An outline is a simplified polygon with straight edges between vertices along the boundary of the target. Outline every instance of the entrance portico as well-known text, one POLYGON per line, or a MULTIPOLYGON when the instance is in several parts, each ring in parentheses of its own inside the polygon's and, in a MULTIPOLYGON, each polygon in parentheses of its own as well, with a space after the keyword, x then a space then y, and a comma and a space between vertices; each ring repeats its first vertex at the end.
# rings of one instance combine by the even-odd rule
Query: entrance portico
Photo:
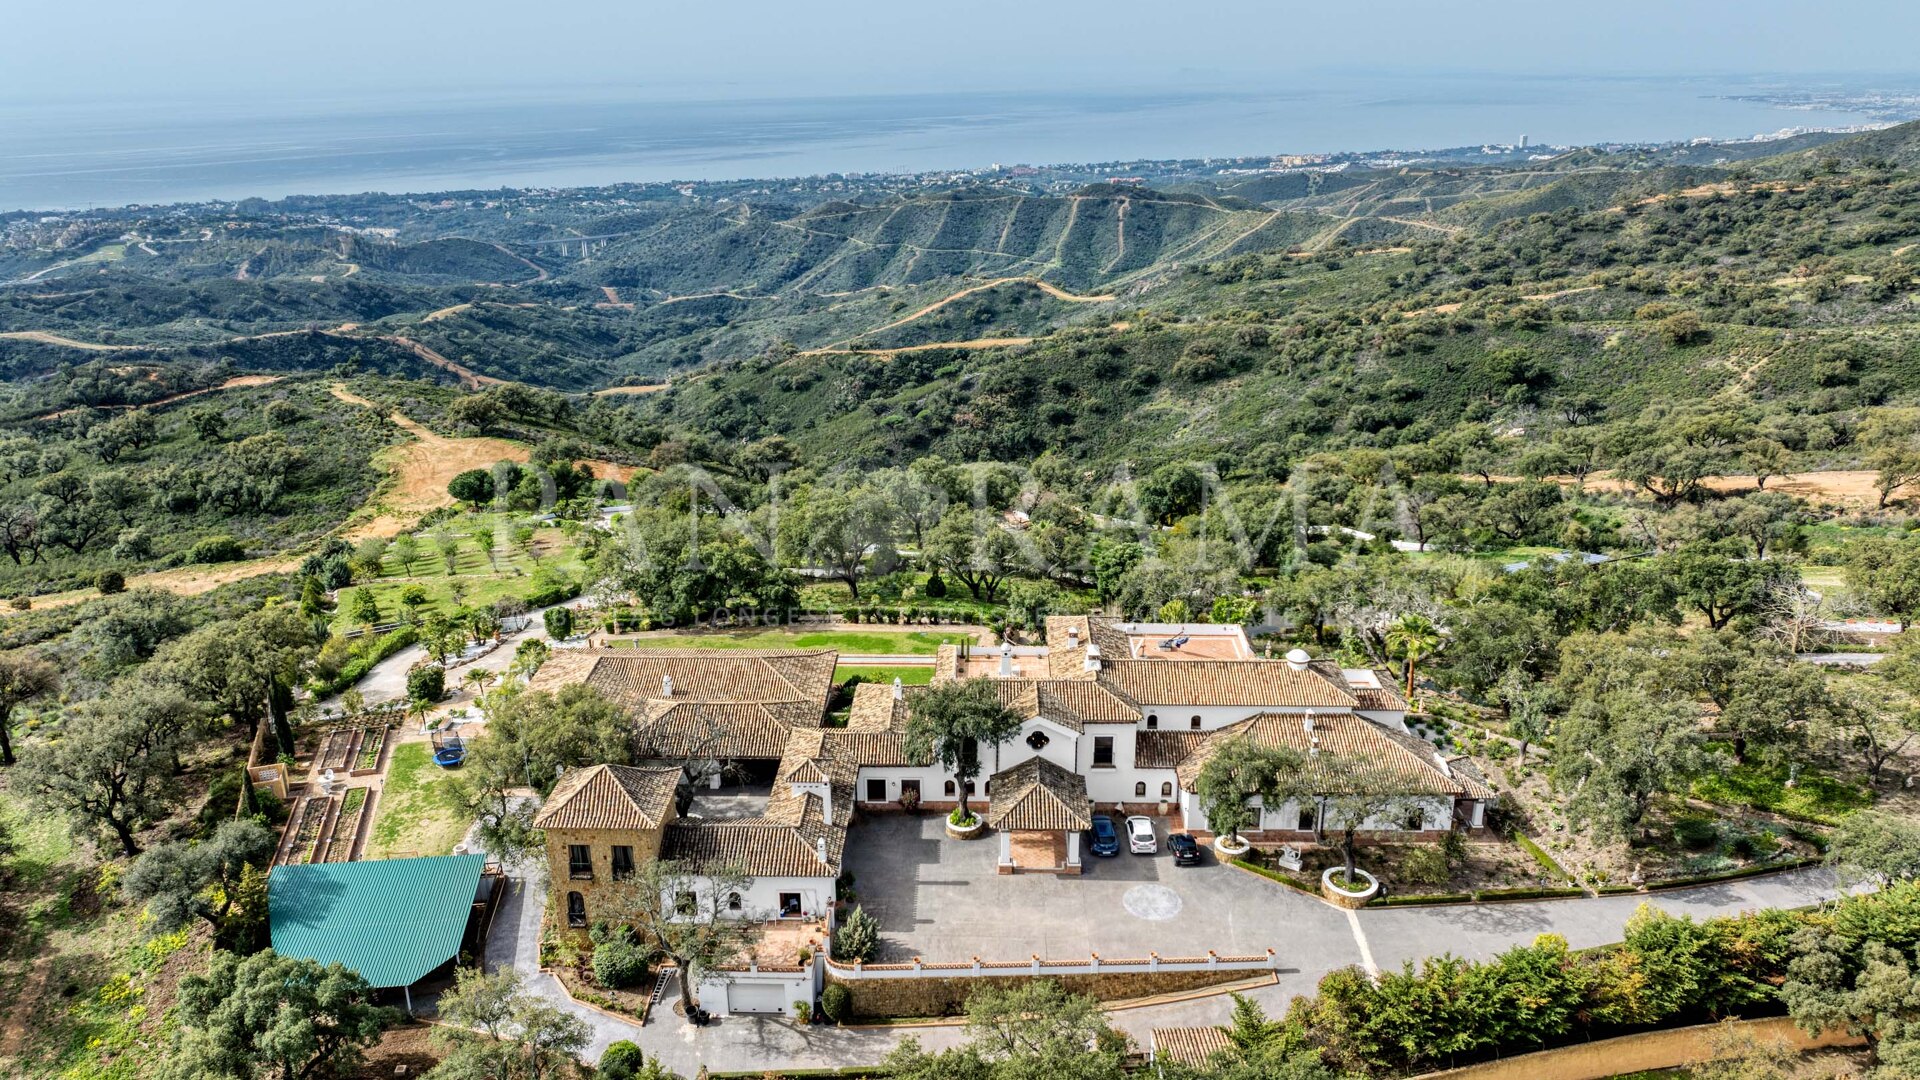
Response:
POLYGON ((1081 873, 1080 835, 1091 826, 1092 808, 1084 777, 1037 756, 992 777, 992 796, 985 821, 999 832, 998 873, 1038 872, 1074 875, 1081 873))

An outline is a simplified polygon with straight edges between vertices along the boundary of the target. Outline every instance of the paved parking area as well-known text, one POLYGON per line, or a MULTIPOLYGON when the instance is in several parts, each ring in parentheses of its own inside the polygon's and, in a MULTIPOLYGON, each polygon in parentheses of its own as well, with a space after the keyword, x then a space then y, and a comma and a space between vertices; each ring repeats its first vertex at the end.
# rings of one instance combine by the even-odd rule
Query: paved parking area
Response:
POLYGON ((996 874, 997 837, 962 842, 945 836, 940 816, 874 815, 856 824, 847 844, 847 866, 853 871, 860 905, 879 920, 883 933, 882 960, 899 961, 918 955, 929 961, 1016 960, 1035 955, 1060 960, 1097 953, 1112 959, 1147 955, 1253 954, 1274 948, 1284 967, 1320 972, 1362 960, 1345 913, 1218 862, 1209 851, 1200 867, 1176 867, 1164 847, 1165 821, 1157 825, 1163 841, 1158 855, 1087 856, 1084 875, 996 874))

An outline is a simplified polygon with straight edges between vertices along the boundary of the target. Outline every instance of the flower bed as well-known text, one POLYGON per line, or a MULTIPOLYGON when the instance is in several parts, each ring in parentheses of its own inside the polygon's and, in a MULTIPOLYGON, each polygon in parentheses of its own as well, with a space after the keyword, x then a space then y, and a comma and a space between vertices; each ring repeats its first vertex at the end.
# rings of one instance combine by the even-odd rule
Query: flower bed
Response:
POLYGON ((344 862, 350 860, 353 846, 358 834, 359 826, 367 802, 368 788, 353 788, 346 793, 342 800, 339 812, 336 816, 325 860, 329 862, 344 862))
POLYGON ((358 754, 355 758, 353 772, 356 775, 366 774, 377 770, 382 752, 388 735, 388 729, 384 725, 362 727, 358 754))
POLYGON ((650 971, 647 977, 637 986, 625 989, 609 989, 593 983, 590 976, 565 965, 555 965, 552 970, 569 996, 575 1000, 608 1011, 632 1018, 643 1025, 651 1008, 653 987, 659 976, 657 971, 650 971))

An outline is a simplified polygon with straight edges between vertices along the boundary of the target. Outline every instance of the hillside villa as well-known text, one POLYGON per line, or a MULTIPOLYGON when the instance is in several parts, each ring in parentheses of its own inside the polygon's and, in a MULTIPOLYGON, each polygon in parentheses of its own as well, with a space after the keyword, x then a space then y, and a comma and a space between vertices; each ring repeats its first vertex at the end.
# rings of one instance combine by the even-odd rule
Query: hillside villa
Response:
MULTIPOLYGON (((1257 657, 1239 626, 1125 623, 1093 615, 1048 618, 1044 644, 978 651, 945 645, 936 656, 934 681, 985 680, 1025 722, 1013 739, 980 750, 985 823, 997 832, 999 872, 1080 873, 1082 835, 1095 811, 1175 817, 1188 832, 1209 832, 1195 789, 1201 767, 1226 741, 1242 738, 1300 753, 1316 796, 1258 808, 1258 825, 1242 834, 1257 843, 1314 843, 1330 825, 1324 801, 1348 781, 1334 766, 1362 762, 1403 787, 1402 816, 1363 824, 1367 834, 1398 839, 1436 839, 1450 831, 1482 831, 1492 792, 1463 764, 1406 731, 1406 701, 1374 670, 1340 668, 1296 650, 1280 660, 1257 657)), ((648 858, 737 865, 755 877, 749 894, 726 897, 726 907, 748 917, 831 922, 832 903, 854 812, 952 808, 960 798, 957 777, 907 754, 904 734, 918 688, 874 683, 857 685, 846 727, 823 727, 837 654, 829 650, 775 652, 599 649, 563 651, 541 668, 532 686, 593 685, 632 711, 640 756, 656 764, 581 768, 562 779, 534 820, 547 837, 550 872, 570 928, 590 926, 610 889, 648 858), (745 781, 745 795, 720 790, 722 775, 745 781)))

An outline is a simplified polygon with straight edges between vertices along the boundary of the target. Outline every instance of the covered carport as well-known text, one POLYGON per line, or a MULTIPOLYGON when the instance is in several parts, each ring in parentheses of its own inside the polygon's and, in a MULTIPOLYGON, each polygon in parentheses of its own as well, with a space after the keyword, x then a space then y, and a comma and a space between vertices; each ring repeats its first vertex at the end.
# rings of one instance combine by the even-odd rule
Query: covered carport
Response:
POLYGON ((275 866, 269 878, 269 917, 272 946, 276 953, 351 968, 377 989, 401 989, 410 1013, 412 985, 457 960, 469 938, 483 935, 497 874, 486 874, 486 857, 474 854, 375 861, 275 866))

